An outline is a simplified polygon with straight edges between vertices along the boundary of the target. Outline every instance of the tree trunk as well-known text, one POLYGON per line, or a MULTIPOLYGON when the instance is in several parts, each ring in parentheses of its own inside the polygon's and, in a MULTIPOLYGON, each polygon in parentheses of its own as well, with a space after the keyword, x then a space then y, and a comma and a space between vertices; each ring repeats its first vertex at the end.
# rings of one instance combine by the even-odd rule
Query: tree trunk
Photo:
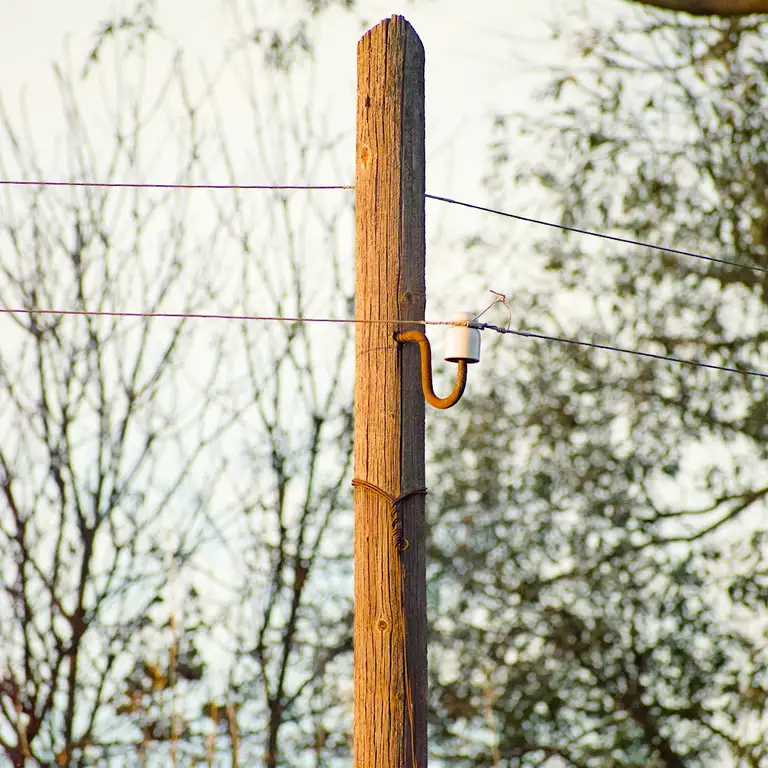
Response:
POLYGON ((630 0, 642 5, 700 16, 708 15, 726 17, 735 17, 756 14, 768 14, 768 0, 630 0))

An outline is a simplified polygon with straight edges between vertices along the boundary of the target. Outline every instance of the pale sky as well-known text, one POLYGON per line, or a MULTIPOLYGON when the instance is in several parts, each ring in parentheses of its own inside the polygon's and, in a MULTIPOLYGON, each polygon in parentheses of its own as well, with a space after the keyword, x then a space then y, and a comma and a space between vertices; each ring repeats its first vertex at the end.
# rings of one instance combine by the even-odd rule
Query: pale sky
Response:
MULTIPOLYGON (((316 92, 311 93, 319 119, 328 120, 328 133, 343 136, 338 167, 323 166, 309 182, 317 184, 354 184, 356 45, 366 28, 396 12, 406 16, 420 35, 426 50, 427 191, 482 204, 491 202, 480 180, 487 171, 492 117, 496 112, 532 111, 538 107, 531 94, 543 83, 547 65, 561 60, 567 49, 550 44, 548 26, 583 10, 581 0, 414 0, 410 2, 359 0, 354 15, 335 9, 323 15, 320 27, 313 29, 317 58, 316 92)), ((63 160, 58 137, 65 131, 51 64, 70 59, 78 72, 93 43, 93 33, 105 19, 130 10, 135 2, 106 3, 101 0, 71 0, 65 3, 37 0, 0 0, 3 22, 0 26, 1 98, 12 121, 18 122, 20 98, 25 102, 29 130, 40 152, 40 174, 52 180, 62 179, 63 160)), ((507 292, 513 278, 534 288, 541 283, 532 282, 528 243, 542 233, 527 225, 428 201, 428 317, 453 316, 457 310, 479 311, 489 303, 488 288, 507 292), (490 258, 486 274, 473 281, 465 276, 467 258, 461 239, 487 227, 487 232, 503 232, 504 246, 490 258)), ((226 44, 234 38, 227 0, 158 0, 158 19, 163 32, 183 49, 188 72, 215 72, 226 44)), ((237 159, 244 160, 238 168, 239 183, 306 183, 291 177, 269 178, 250 168, 247 159, 256 153, 246 114, 246 90, 234 69, 217 82, 216 94, 237 159)), ((115 89, 91 79, 80 100, 87 120, 91 118, 96 136, 115 89)), ((129 181, 166 182, 174 181, 173 155, 160 145, 157 160, 129 181)), ((268 27, 274 16, 304 6, 304 0, 260 2, 254 3, 268 27)), ((191 196, 188 226, 194 228, 210 209, 210 197, 191 196)), ((502 202, 509 210, 547 215, 532 202, 512 196, 502 202)), ((589 6, 592 12, 618 13, 626 5, 619 0, 602 0, 589 6)), ((342 248, 349 275, 353 270, 353 229, 348 226, 342 248)), ((156 88, 168 63, 160 56, 148 78, 147 89, 156 88)), ((316 317, 335 314, 319 297, 310 309, 316 317)), ((209 182, 220 183, 228 180, 214 169, 209 182)), ((213 259, 224 263, 227 253, 212 253, 213 259)), ((209 311, 227 311, 226 305, 208 306, 209 311)), ((247 310, 256 314, 262 307, 252 305, 247 310)), ((335 329, 316 330, 334 336, 335 329)), ((493 359, 485 359, 483 365, 493 367, 493 359)), ((141 308, 122 306, 114 309, 133 310, 141 308)))
MULTIPOLYGON (((312 179, 263 176, 245 161, 256 153, 246 113, 246 89, 233 70, 217 82, 216 94, 236 158, 243 161, 237 170, 240 184, 281 183, 354 184, 356 45, 366 28, 393 14, 402 14, 412 23, 424 43, 426 54, 427 192, 485 205, 500 203, 508 210, 544 218, 557 217, 541 202, 511 192, 501 201, 491 199, 481 180, 488 171, 492 118, 495 113, 536 112, 544 108, 533 96, 545 81, 548 65, 568 63, 566 43, 552 43, 548 28, 556 22, 565 28, 588 8, 590 15, 608 20, 632 9, 621 0, 359 0, 354 14, 334 9, 311 27, 317 62, 315 85, 304 83, 328 134, 341 136, 338 166, 323 165, 312 179)), ((40 152, 41 174, 51 180, 63 180, 59 137, 64 131, 52 64, 70 57, 75 71, 81 66, 100 22, 135 5, 134 0, 119 2, 89 0, 0 0, 0 100, 15 124, 20 120, 20 99, 25 103, 29 130, 40 152)), ((530 244, 543 233, 536 227, 428 201, 428 317, 444 317, 458 310, 479 311, 489 303, 488 288, 509 292, 515 282, 535 292, 542 277, 531 271, 530 244), (480 231, 504 244, 489 258, 482 277, 463 279, 467 256, 461 239, 480 231)), ((214 73, 233 34, 227 0, 158 0, 160 27, 184 52, 187 71, 214 73)), ((160 146, 158 158, 139 176, 125 181, 173 182, 175 173, 172 154, 160 146)), ((303 7, 304 0, 253 0, 266 27, 289 8, 303 7)), ((85 92, 84 111, 98 117, 111 93, 91 82, 85 92)), ((351 275, 354 260, 353 229, 348 226, 342 248, 351 275)), ((161 57, 148 79, 148 88, 156 87, 167 64, 161 57)), ((516 152, 524 156, 537 148, 529 144, 511 147, 510 175, 514 172, 516 152)), ((321 299, 310 309, 316 317, 335 314, 321 299)), ((666 494, 689 492, 678 479, 676 488, 659 489, 666 494)), ((201 204, 194 197, 190 211, 190 228, 201 204)), ((487 355, 478 369, 494 367, 494 360, 487 355)), ((207 180, 214 183, 227 183, 224 172, 207 180)), ((557 312, 577 312, 579 307, 570 306, 557 312)), ((473 369, 468 387, 480 374, 473 369)), ((227 559, 220 551, 217 568, 227 559)), ((445 389, 445 379, 438 377, 439 389, 445 389)), ((194 86, 203 89, 203 74, 194 86)), ((0 154, 8 150, 0 141, 0 154)), ((335 329, 322 329, 331 337, 335 329)))
MULTIPOLYGON (((311 184, 354 184, 356 44, 367 27, 396 12, 406 16, 420 35, 426 50, 427 192, 483 204, 498 202, 516 212, 546 217, 549 212, 536 201, 512 195, 501 201, 492 201, 481 180, 488 171, 492 116, 499 112, 535 111, 539 105, 531 96, 544 82, 549 64, 562 62, 568 48, 550 42, 549 27, 584 13, 583 0, 359 0, 354 14, 334 8, 312 27, 316 52, 316 85, 309 86, 316 111, 331 135, 341 136, 338 167, 319 169, 311 184)), ((72 0, 66 3, 2 0, 3 12, 0 41, 1 98, 10 116, 17 119, 21 97, 26 105, 29 127, 39 149, 41 170, 51 179, 62 179, 61 114, 51 63, 69 58, 77 72, 93 43, 93 32, 105 18, 130 11, 135 0, 107 3, 102 0, 72 0)), ((540 229, 452 206, 427 201, 428 243, 439 244, 428 252, 428 315, 485 307, 489 287, 504 292, 514 289, 510 281, 485 285, 463 282, 464 296, 450 297, 466 259, 462 239, 479 231, 494 230, 513 240, 513 254, 500 239, 499 251, 487 268, 492 276, 511 263, 522 280, 534 280, 528 256, 532 239, 541 235, 540 229)), ((234 34, 228 0, 159 1, 157 18, 165 34, 183 49, 185 70, 212 76, 234 34)), ((215 92, 235 151, 245 160, 255 153, 247 113, 245 84, 229 71, 218 81, 215 92)), ((92 77, 82 104, 93 109, 93 126, 98 131, 106 104, 115 91, 113 84, 101 85, 92 77)), ((264 26, 303 10, 304 0, 285 2, 254 2, 264 26)), ((139 177, 125 181, 172 182, 175 172, 163 147, 139 177)), ((240 183, 297 183, 277 172, 270 179, 244 162, 238 165, 240 183)), ((590 13, 618 14, 627 7, 621 0, 600 0, 589 5, 590 13)), ((160 81, 169 64, 163 58, 149 77, 160 81)), ((513 147, 509 174, 515 170, 517 147, 513 147)), ((227 181, 213 170, 208 182, 227 181)), ((532 150, 528 145, 517 148, 525 158, 532 150)))
MULTIPOLYGON (((312 184, 350 184, 354 182, 356 43, 366 28, 396 12, 409 18, 426 46, 427 192, 483 204, 500 203, 515 212, 547 218, 549 212, 539 202, 513 192, 501 201, 491 201, 481 179, 488 171, 492 116, 499 112, 534 112, 542 107, 531 97, 545 81, 549 64, 563 62, 569 53, 567 45, 551 43, 549 31, 554 23, 566 27, 585 13, 604 19, 629 11, 629 3, 615 0, 475 0, 358 0, 354 14, 335 9, 323 14, 321 24, 312 26, 317 56, 316 86, 312 86, 313 108, 327 123, 327 133, 342 136, 339 167, 320 171, 312 184)), ((0 28, 0 65, 3 103, 12 116, 17 115, 20 95, 25 97, 31 128, 42 151, 52 152, 40 162, 52 178, 59 178, 55 137, 60 130, 60 114, 50 65, 68 52, 78 68, 93 41, 92 33, 114 8, 117 13, 130 11, 136 1, 72 0, 66 3, 2 0, 4 22, 0 28)), ((446 312, 473 309, 463 297, 453 300, 444 294, 460 275, 465 255, 461 239, 493 227, 514 239, 514 254, 500 244, 497 258, 487 268, 493 276, 519 255, 522 280, 538 279, 529 270, 530 241, 542 234, 540 228, 506 220, 500 230, 500 220, 481 213, 427 201, 428 242, 439 242, 439 252, 428 253, 428 295, 432 309, 447 303, 446 312)), ((227 0, 159 0, 158 20, 165 33, 183 48, 187 70, 213 73, 234 33, 227 0)), ((217 84, 216 93, 234 148, 248 158, 253 142, 245 116, 245 88, 229 72, 217 84)), ((265 27, 287 15, 296 18, 305 0, 273 1, 253 3, 265 27)), ((138 181, 170 181, 173 175, 162 155, 138 181)), ((265 178, 244 164, 239 183, 296 183, 292 178, 265 178)), ((479 297, 472 304, 483 305, 489 287, 507 293, 512 284, 463 286, 479 297)), ((511 147, 510 177, 516 167, 516 155, 528 159, 531 146, 511 147)), ((94 85, 88 98, 95 108, 103 95, 94 85)), ((159 79, 166 62, 157 65, 159 79)))
MULTIPOLYGON (((540 82, 547 63, 558 60, 563 52, 548 43, 548 25, 581 10, 582 0, 415 0, 408 2, 359 0, 355 15, 336 10, 326 13, 316 37, 319 103, 325 102, 337 128, 354 134, 355 49, 363 28, 395 12, 405 15, 415 27, 426 48, 428 187, 430 192, 476 199, 483 194, 478 182, 487 167, 490 116, 495 112, 531 108, 531 92, 540 82)), ((0 65, 3 102, 13 115, 23 91, 34 130, 44 146, 46 137, 57 129, 51 119, 51 104, 55 102, 50 64, 68 49, 74 61, 81 61, 92 39, 91 34, 110 8, 130 10, 134 2, 106 3, 101 0, 74 0, 66 3, 2 0, 4 22, 0 28, 0 65)), ((181 43, 190 62, 202 61, 209 71, 214 69, 224 43, 232 38, 225 3, 220 0, 188 0, 183 3, 160 0, 158 17, 170 37, 181 43)), ((226 106, 235 108, 238 95, 233 83, 223 82, 220 87, 226 106)), ((618 0, 602 0, 600 6, 610 13, 625 5, 618 0)), ((273 0, 270 11, 277 14, 284 4, 273 0)), ((350 155, 346 174, 352 175, 354 157, 350 155)), ((349 183, 349 178, 321 181, 349 183)), ((467 215, 453 210, 451 218, 467 215)))
MULTIPOLYGON (((355 15, 335 9, 324 15, 319 28, 313 28, 317 57, 315 104, 330 134, 343 136, 338 168, 322 167, 312 184, 354 184, 356 44, 365 29, 391 14, 401 13, 412 23, 424 43, 426 53, 427 191, 480 204, 492 202, 481 182, 488 166, 492 116, 497 112, 536 111, 532 93, 543 83, 548 63, 562 62, 565 49, 549 42, 548 25, 582 10, 582 0, 415 0, 411 2, 359 0, 355 15)), ((12 120, 18 122, 23 95, 30 132, 40 151, 41 174, 50 180, 61 180, 62 161, 58 139, 64 128, 51 63, 70 57, 77 71, 92 44, 92 33, 113 9, 131 9, 135 2, 107 3, 102 0, 0 0, 0 71, 2 75, 1 99, 12 120)), ((507 291, 507 285, 460 283, 466 256, 460 239, 486 226, 499 231, 499 219, 433 202, 427 204, 429 242, 438 244, 428 251, 428 314, 482 309, 488 302, 487 288, 507 291)), ((184 51, 188 70, 214 72, 233 33, 226 0, 158 0, 160 25, 184 51)), ((267 178, 252 174, 245 160, 255 152, 244 109, 245 91, 234 73, 219 80, 216 91, 236 157, 244 159, 237 180, 244 184, 297 183, 295 178, 267 178)), ((515 241, 514 249, 500 253, 507 274, 525 273, 529 261, 526 244, 541 233, 510 221, 506 239, 515 241)), ((173 160, 162 146, 157 161, 130 181, 169 182, 174 180, 173 160)), ((83 109, 97 121, 111 94, 94 82, 86 87, 83 109)), ((510 198, 503 201, 509 210, 544 215, 531 200, 510 198)), ((279 14, 287 3, 282 0, 255 0, 260 12, 279 14)), ((589 9, 605 8, 606 13, 621 13, 622 0, 591 1, 589 9)), ((157 75, 150 73, 148 88, 156 87, 166 62, 157 61, 157 75)), ((327 315, 333 312, 319 302, 311 308, 314 315, 327 315)), ((495 279, 502 261, 488 265, 488 279, 495 279)), ((353 242, 346 242, 347 264, 353 265, 353 242)), ((224 173, 208 181, 227 183, 224 173)), ((8 149, 0 142, 0 154, 8 149)))

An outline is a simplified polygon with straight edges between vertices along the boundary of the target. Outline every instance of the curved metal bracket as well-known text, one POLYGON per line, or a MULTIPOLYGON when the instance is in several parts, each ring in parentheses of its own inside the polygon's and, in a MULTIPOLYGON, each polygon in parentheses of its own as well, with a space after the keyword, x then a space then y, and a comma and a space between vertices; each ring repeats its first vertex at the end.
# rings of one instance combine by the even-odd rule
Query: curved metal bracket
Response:
POLYGON ((466 360, 458 360, 458 366, 456 382, 452 391, 446 398, 440 398, 435 395, 433 387, 431 356, 431 349, 430 342, 422 331, 406 331, 395 333, 395 340, 401 343, 415 342, 419 344, 421 363, 422 389, 426 400, 429 404, 438 409, 446 409, 452 407, 461 399, 466 386, 468 369, 466 360))

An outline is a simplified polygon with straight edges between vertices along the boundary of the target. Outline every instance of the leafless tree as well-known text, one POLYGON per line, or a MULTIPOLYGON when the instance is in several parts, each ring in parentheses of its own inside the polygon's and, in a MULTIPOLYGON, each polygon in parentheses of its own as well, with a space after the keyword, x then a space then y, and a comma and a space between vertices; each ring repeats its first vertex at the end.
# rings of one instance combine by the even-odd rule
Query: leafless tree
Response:
MULTIPOLYGON (((349 330, 314 330, 305 325, 190 319, 188 313, 302 315, 314 312, 343 316, 351 310, 343 233, 352 201, 242 192, 98 187, 5 187, 0 242, 0 306, 18 311, 4 315, 0 366, 0 549, 4 554, 0 592, 0 749, 12 765, 71 765, 137 756, 141 763, 166 755, 202 760, 225 748, 233 765, 262 758, 267 766, 307 748, 320 763, 347 744, 338 732, 344 697, 326 674, 349 651, 348 516, 345 488, 350 456, 349 330), (281 725, 298 722, 298 736, 282 739, 281 725), (227 731, 227 739, 208 739, 211 728, 227 731), (173 317, 114 316, 125 311, 173 317)), ((290 76, 289 53, 309 47, 300 24, 290 34, 266 36, 267 64, 254 38, 248 4, 230 3, 239 36, 225 52, 219 68, 193 80, 174 45, 164 42, 148 11, 103 25, 84 67, 61 65, 55 70, 62 115, 60 178, 98 182, 157 181, 161 171, 177 184, 212 180, 236 183, 252 172, 262 182, 302 181, 335 167, 336 139, 327 137, 290 76), (246 82, 245 98, 256 146, 238 150, 226 112, 217 101, 217 89, 227 70, 238 67, 246 82), (109 95, 99 113, 83 105, 99 86, 109 95)), ((3 110, 0 171, 5 178, 42 179, 54 175, 37 152, 35 129, 3 110)))

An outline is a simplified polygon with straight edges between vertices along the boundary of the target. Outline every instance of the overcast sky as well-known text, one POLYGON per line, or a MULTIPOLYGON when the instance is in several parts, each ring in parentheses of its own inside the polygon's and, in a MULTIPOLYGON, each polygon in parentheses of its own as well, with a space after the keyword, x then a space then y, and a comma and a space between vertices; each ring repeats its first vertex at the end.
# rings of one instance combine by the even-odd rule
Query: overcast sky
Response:
MULTIPOLYGON (((339 127, 354 131, 355 45, 365 26, 393 13, 402 13, 412 22, 424 43, 427 55, 428 181, 434 193, 476 193, 487 155, 489 119, 494 112, 529 108, 532 91, 541 80, 547 64, 560 58, 563 51, 549 44, 548 27, 580 12, 581 0, 414 0, 410 2, 359 0, 355 15, 335 10, 325 16, 317 36, 319 89, 339 127)), ((74 61, 80 61, 92 41, 92 34, 111 9, 129 10, 134 2, 106 3, 101 0, 74 0, 59 4, 47 0, 3 1, 3 23, 0 29, 0 65, 3 101, 13 114, 23 90, 39 139, 58 131, 51 107, 55 102, 51 65, 69 50, 74 61)), ((232 39, 226 3, 221 0, 191 0, 181 3, 160 0, 158 16, 165 31, 185 49, 188 62, 200 61, 212 71, 224 44, 232 39)), ((618 12, 621 0, 603 0, 598 4, 608 12, 618 12)), ((225 82, 220 86, 227 100, 237 101, 237 90, 225 82)), ((284 5, 275 1, 272 13, 284 5)), ((348 166, 351 175, 353 164, 351 156, 348 166)))
MULTIPOLYGON (((247 92, 235 67, 217 82, 216 93, 237 158, 241 158, 238 181, 248 184, 281 183, 354 184, 356 45, 365 28, 394 13, 403 13, 415 27, 426 49, 427 187, 430 192, 480 203, 490 201, 481 181, 487 170, 492 116, 497 113, 540 109, 531 96, 543 82, 548 64, 562 60, 568 48, 550 43, 549 27, 556 22, 566 25, 583 9, 581 0, 418 0, 359 0, 354 15, 335 9, 325 14, 319 27, 313 29, 317 58, 317 87, 311 93, 319 119, 328 120, 328 133, 344 136, 337 167, 322 165, 313 179, 269 178, 245 161, 255 152, 251 125, 246 118, 247 92)), ((100 23, 134 7, 134 1, 108 4, 101 0, 70 0, 66 2, 1 0, 3 11, 0 39, 1 98, 13 122, 19 121, 21 100, 26 104, 28 126, 40 154, 40 175, 53 180, 66 178, 67 167, 59 139, 65 130, 52 65, 69 59, 75 72, 81 69, 100 23)), ((436 245, 428 251, 428 317, 464 310, 480 311, 489 302, 488 288, 507 291, 511 283, 498 276, 501 268, 524 281, 530 260, 525 243, 540 233, 529 226, 430 201, 427 208, 429 242, 436 245), (494 228, 513 244, 489 257, 486 273, 474 284, 463 279, 467 257, 461 239, 482 230, 492 237, 494 228)), ((158 21, 164 34, 183 51, 188 72, 214 72, 234 34, 228 0, 158 0, 158 21)), ((105 142, 113 137, 105 117, 116 90, 93 79, 83 92, 83 110, 105 142)), ((178 169, 172 167, 173 152, 159 143, 157 160, 129 181, 172 182, 178 169)), ((258 18, 266 26, 276 22, 285 7, 302 8, 304 1, 257 0, 258 13, 277 14, 258 18)), ((619 0, 601 0, 589 4, 591 12, 617 13, 626 5, 619 0)), ((148 77, 147 88, 157 88, 168 62, 159 54, 148 77)), ((353 274, 353 229, 348 225, 344 249, 348 275, 353 274)), ((531 201, 516 198, 514 193, 502 202, 513 210, 530 212, 531 201)), ((315 315, 329 315, 335 311, 319 298, 310 308, 315 315)), ((210 196, 196 195, 190 205, 210 207, 210 196)), ((191 206, 188 226, 198 225, 201 213, 191 206)), ((214 168, 209 181, 226 183, 225 173, 214 168)), ((15 197, 29 193, 15 188, 7 192, 15 197)), ((215 261, 222 264, 226 254, 214 253, 215 261)), ((270 252, 270 258, 279 263, 281 252, 270 252)), ((216 304, 210 311, 225 311, 228 306, 216 304)), ((265 307, 256 305, 246 308, 254 314, 265 307)), ((203 74, 191 86, 204 87, 203 74)), ((6 154, 9 148, 0 141, 0 152, 6 154)), ((316 332, 337 333, 332 328, 316 332)), ((139 308, 120 306, 119 311, 139 308)))

